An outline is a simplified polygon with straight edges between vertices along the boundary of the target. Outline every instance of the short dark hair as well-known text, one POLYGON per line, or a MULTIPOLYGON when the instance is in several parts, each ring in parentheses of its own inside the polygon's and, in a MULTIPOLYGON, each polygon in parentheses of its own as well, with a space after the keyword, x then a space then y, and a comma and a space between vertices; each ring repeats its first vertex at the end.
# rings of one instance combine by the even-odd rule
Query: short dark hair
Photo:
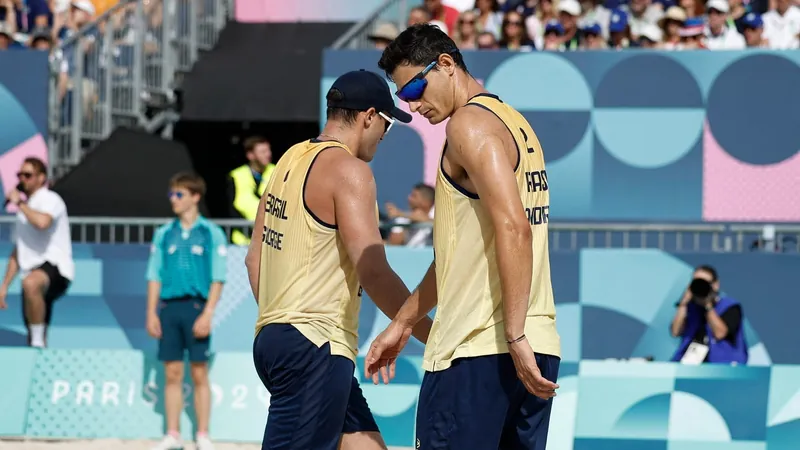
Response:
POLYGON ((206 191, 206 184, 203 178, 195 173, 187 172, 179 172, 172 177, 170 181, 170 188, 183 188, 194 194, 199 194, 201 197, 205 195, 206 191))
POLYGON ((413 189, 418 191, 425 197, 432 202, 434 201, 435 197, 435 188, 427 184, 421 182, 414 185, 413 189))
MULTIPOLYGON (((384 49, 378 65, 390 79, 392 74, 398 66, 407 65, 424 67, 434 61, 443 53, 450 54, 457 66, 469 74, 461 53, 452 39, 437 26, 428 24, 419 24, 410 27, 405 30, 384 49)), ((437 70, 435 66, 433 70, 437 70)))
POLYGON ((23 160, 23 164, 30 164, 36 172, 36 174, 43 174, 47 177, 47 167, 45 163, 41 159, 37 157, 27 157, 23 160))
POLYGON ((246 153, 253 151, 257 145, 262 144, 268 144, 269 146, 269 141, 265 137, 261 136, 252 136, 244 140, 243 146, 246 153))
POLYGON ((700 265, 695 268, 695 271, 702 271, 708 273, 710 276, 711 274, 712 282, 716 282, 718 279, 718 274, 715 268, 710 265, 700 265))
MULTIPOLYGON (((326 116, 327 120, 337 120, 347 125, 351 125, 355 123, 358 115, 361 111, 349 109, 328 107, 326 110, 326 116)), ((344 98, 342 92, 337 89, 331 88, 326 95, 326 101, 340 101, 344 98)))

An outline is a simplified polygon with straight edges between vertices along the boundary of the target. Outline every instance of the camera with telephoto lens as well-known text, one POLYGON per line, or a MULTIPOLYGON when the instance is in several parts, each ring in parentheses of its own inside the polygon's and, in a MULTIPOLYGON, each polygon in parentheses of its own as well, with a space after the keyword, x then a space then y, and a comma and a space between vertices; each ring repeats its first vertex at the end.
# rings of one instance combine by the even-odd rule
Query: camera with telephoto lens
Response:
POLYGON ((689 289, 692 296, 691 301, 697 305, 703 307, 708 303, 713 293, 713 289, 710 283, 706 280, 699 278, 694 278, 690 284, 689 289))

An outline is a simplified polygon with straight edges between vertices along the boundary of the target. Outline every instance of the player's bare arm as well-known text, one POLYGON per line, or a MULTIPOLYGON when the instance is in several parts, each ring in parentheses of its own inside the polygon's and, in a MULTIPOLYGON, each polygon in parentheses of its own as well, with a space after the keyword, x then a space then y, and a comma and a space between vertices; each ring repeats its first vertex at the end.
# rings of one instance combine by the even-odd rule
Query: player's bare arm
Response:
POLYGON ((393 321, 371 344, 365 362, 365 376, 372 379, 374 384, 378 384, 379 375, 384 383, 389 383, 390 375, 394 373, 396 359, 406 344, 411 329, 421 323, 430 324, 430 319, 427 319, 427 314, 437 305, 437 292, 435 266, 435 260, 427 271, 419 285, 404 304, 393 321), (420 322, 425 317, 426 321, 420 322))
POLYGON ((544 398, 555 396, 556 385, 541 376, 532 348, 524 335, 526 317, 529 303, 532 274, 532 234, 519 193, 514 171, 517 152, 511 136, 505 126, 489 112, 476 107, 465 107, 458 111, 447 124, 448 160, 451 166, 463 168, 483 207, 490 217, 495 231, 495 243, 502 295, 505 336, 520 379, 531 393, 544 398))
MULTIPOLYGON (((367 163, 346 155, 333 165, 335 169, 332 186, 336 224, 348 255, 355 265, 361 285, 381 311, 390 318, 394 318, 410 293, 401 279, 390 267, 387 260, 384 246, 376 221, 377 192, 374 177, 367 163)), ((413 335, 422 342, 426 342, 431 325, 430 319, 419 323, 414 327, 413 335)))
POLYGON ((258 302, 258 293, 260 277, 261 272, 260 268, 262 245, 262 232, 261 228, 263 224, 265 208, 265 202, 266 196, 263 195, 259 203, 248 249, 245 259, 245 263, 247 270, 250 286, 257 304, 258 302))

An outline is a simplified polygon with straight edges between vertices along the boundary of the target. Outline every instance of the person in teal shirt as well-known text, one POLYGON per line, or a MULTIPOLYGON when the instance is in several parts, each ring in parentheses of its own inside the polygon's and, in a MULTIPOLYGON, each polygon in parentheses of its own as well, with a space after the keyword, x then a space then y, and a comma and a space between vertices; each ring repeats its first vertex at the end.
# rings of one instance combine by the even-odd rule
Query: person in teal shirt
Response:
POLYGON ((196 449, 201 450, 213 450, 208 434, 210 411, 210 390, 208 378, 208 366, 211 324, 215 307, 220 297, 226 277, 227 261, 227 238, 222 229, 199 214, 198 205, 205 193, 205 182, 201 177, 188 173, 179 173, 173 177, 170 183, 169 197, 176 219, 158 228, 153 238, 146 276, 148 282, 147 317, 147 332, 159 341, 157 358, 164 362, 166 383, 164 397, 167 435, 153 450, 170 450, 183 448, 179 430, 179 422, 183 404, 182 390, 185 352, 188 353, 193 384, 197 425, 196 449))

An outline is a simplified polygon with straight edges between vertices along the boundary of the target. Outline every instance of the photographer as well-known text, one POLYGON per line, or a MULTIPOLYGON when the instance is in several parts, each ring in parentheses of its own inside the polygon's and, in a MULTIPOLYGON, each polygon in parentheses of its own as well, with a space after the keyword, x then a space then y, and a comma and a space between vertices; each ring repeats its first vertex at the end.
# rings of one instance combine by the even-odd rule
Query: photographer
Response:
POLYGON ((730 363, 746 364, 748 357, 748 351, 744 335, 742 307, 735 300, 719 292, 719 281, 717 273, 713 267, 705 265, 696 268, 691 283, 678 305, 671 327, 672 336, 681 338, 681 342, 672 360, 688 364, 715 363, 730 363))

